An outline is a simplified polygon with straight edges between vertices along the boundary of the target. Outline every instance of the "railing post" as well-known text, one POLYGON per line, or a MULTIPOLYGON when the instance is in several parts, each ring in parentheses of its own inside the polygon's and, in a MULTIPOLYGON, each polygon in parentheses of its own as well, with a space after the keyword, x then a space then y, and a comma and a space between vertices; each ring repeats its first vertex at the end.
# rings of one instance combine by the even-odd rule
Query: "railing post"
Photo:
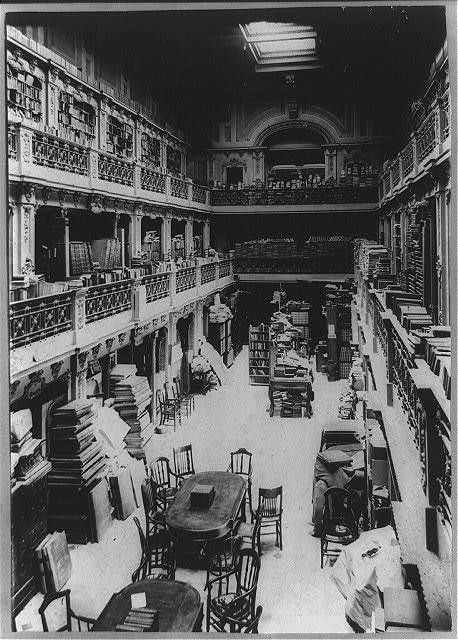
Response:
POLYGON ((141 278, 137 278, 133 283, 131 292, 132 298, 132 321, 138 321, 144 316, 146 308, 146 287, 142 283, 141 278))
POLYGON ((74 334, 74 344, 78 344, 79 340, 79 334, 86 328, 86 298, 87 288, 83 288, 76 290, 74 300, 72 316, 72 327, 74 334))
POLYGON ((399 186, 401 189, 404 184, 404 179, 402 161, 402 156, 401 152, 399 152, 397 158, 398 156, 399 168, 399 186))
POLYGON ((27 165, 33 164, 32 131, 21 126, 19 128, 18 146, 17 149, 17 158, 20 165, 20 173, 27 173, 27 165))
POLYGON ((139 166, 135 161, 133 164, 133 185, 134 195, 136 196, 138 192, 141 188, 141 166, 139 166))
POLYGON ((208 188, 206 188, 206 205, 209 206, 210 206, 210 189, 208 188))
POLYGON ((94 150, 90 150, 88 160, 88 172, 90 184, 92 185, 93 180, 98 180, 98 152, 94 150))
POLYGON ((187 178, 188 186, 188 202, 189 206, 192 206, 193 198, 193 183, 191 179, 189 178, 187 178))
POLYGON ((176 288, 177 290, 177 279, 176 281, 177 271, 176 264, 171 262, 170 283, 169 295, 170 301, 170 306, 173 307, 174 305, 177 293, 176 288))
POLYGON ((166 174, 165 179, 165 191, 166 201, 168 202, 170 201, 171 193, 171 176, 168 174, 166 174))

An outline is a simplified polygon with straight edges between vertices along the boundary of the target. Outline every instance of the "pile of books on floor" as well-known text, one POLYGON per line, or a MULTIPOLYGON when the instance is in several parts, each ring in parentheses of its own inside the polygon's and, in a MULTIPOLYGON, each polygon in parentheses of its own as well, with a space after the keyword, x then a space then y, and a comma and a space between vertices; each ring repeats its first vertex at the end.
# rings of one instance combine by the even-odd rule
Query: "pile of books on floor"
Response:
POLYGON ((280 416, 302 416, 302 407, 306 407, 307 403, 307 398, 306 393, 302 393, 298 390, 293 389, 289 391, 274 391, 272 395, 274 407, 276 408, 280 408, 280 416))
POLYGON ((51 467, 49 463, 43 456, 43 440, 34 438, 32 434, 32 415, 30 409, 25 409, 15 412, 11 416, 11 441, 12 473, 15 480, 23 481, 29 483, 41 477, 48 472, 51 467))
POLYGON ((76 542, 87 542, 91 537, 91 522, 89 494, 106 472, 106 464, 101 444, 95 440, 93 422, 94 416, 91 401, 86 399, 73 401, 54 410, 49 428, 50 460, 52 467, 48 477, 48 483, 50 496, 49 511, 49 525, 59 530, 65 529, 70 540, 76 542))
POLYGON ((127 615, 123 623, 118 624, 116 627, 116 631, 151 632, 159 631, 158 621, 159 623, 159 611, 145 607, 140 608, 132 608, 127 615))
POLYGON ((114 399, 113 407, 124 421, 129 425, 130 429, 125 437, 126 447, 129 453, 135 458, 145 458, 144 448, 153 434, 153 427, 148 409, 151 403, 151 390, 146 377, 136 375, 136 365, 116 365, 111 372, 110 383, 111 394, 114 399))
POLYGON ((41 542, 35 550, 39 574, 39 582, 41 593, 53 593, 60 590, 64 586, 71 576, 72 568, 71 558, 69 552, 66 535, 64 531, 49 533, 41 542))

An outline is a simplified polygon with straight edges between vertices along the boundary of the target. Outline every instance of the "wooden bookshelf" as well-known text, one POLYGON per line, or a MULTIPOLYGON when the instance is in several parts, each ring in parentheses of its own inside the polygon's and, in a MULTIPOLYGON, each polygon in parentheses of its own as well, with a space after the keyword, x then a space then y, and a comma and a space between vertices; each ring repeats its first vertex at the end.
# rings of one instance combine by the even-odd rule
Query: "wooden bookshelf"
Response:
POLYGON ((107 151, 112 154, 129 158, 132 154, 133 150, 133 131, 131 126, 126 123, 122 122, 113 116, 108 116, 107 123, 107 138, 106 142, 107 146, 107 151))
POLYGON ((40 121, 42 118, 41 92, 42 86, 40 81, 30 74, 22 71, 15 70, 7 74, 7 84, 8 102, 23 113, 25 117, 35 121, 40 121))
POLYGON ((95 112, 92 106, 89 104, 75 99, 73 95, 64 91, 60 91, 59 98, 58 120, 60 132, 68 139, 74 142, 85 146, 90 145, 95 136, 95 112))
POLYGON ((260 324, 258 327, 250 325, 249 330, 249 379, 251 385, 263 385, 267 386, 269 384, 270 364, 270 356, 269 352, 270 348, 269 327, 267 324, 260 324))

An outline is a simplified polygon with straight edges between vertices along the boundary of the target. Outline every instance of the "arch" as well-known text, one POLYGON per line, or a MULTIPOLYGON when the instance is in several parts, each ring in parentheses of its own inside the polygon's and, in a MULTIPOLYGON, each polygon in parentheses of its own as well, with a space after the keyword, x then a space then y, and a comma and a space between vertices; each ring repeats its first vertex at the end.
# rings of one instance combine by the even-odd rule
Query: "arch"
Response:
POLYGON ((300 115, 300 117, 293 120, 288 118, 284 115, 277 115, 263 120, 255 125, 251 131, 247 131, 247 138, 252 140, 254 146, 263 146, 264 141, 270 136, 275 133, 281 131, 294 128, 298 129, 307 127, 322 137, 324 144, 330 144, 335 143, 344 137, 344 126, 337 117, 327 111, 314 109, 300 115))

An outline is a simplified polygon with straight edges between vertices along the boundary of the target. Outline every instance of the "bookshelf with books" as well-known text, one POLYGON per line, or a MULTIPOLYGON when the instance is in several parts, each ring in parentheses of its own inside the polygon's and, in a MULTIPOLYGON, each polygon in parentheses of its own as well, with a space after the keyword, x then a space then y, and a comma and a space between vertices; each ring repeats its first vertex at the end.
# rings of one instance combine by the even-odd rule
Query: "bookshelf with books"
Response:
POLYGON ((38 78, 22 69, 8 67, 7 78, 7 98, 9 106, 20 112, 25 117, 36 122, 42 121, 42 83, 38 78))
POLYGON ((58 122, 59 126, 59 133, 73 142, 85 146, 90 146, 95 136, 95 112, 93 107, 89 104, 83 101, 76 99, 74 95, 63 90, 62 89, 59 94, 58 122))
POLYGON ((270 341, 269 334, 269 326, 266 324, 260 324, 258 327, 250 325, 249 330, 249 379, 251 385, 263 385, 267 386, 269 383, 270 363, 269 354, 270 341))
POLYGON ((130 158, 133 152, 133 130, 130 125, 117 119, 111 115, 107 117, 106 142, 107 151, 115 155, 130 158))

